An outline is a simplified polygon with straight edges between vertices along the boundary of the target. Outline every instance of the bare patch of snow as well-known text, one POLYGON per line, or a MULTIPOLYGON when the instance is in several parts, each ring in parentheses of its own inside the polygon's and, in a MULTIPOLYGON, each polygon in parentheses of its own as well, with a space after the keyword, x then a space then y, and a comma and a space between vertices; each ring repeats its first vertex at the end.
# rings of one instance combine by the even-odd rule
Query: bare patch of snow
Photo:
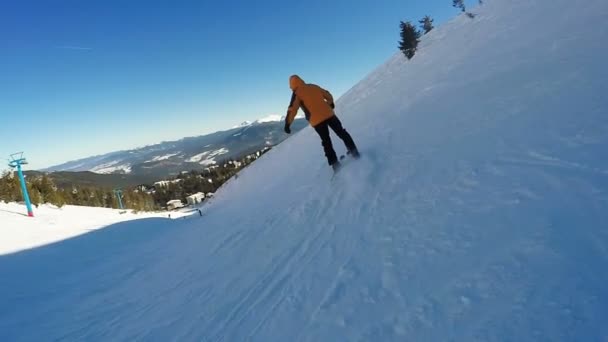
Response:
POLYGON ((210 153, 210 151, 206 151, 206 152, 201 153, 193 156, 186 161, 190 162, 194 162, 192 163, 199 162, 210 153))
POLYGON ((180 154, 182 152, 176 152, 178 153, 173 153, 160 156, 157 156, 150 160, 146 161, 146 163, 153 162, 161 161, 163 160, 167 160, 171 158, 180 154))
POLYGON ((220 155, 226 154, 230 151, 229 150, 225 148, 220 148, 220 149, 212 151, 206 151, 202 153, 195 155, 188 159, 188 162, 198 163, 202 165, 212 165, 217 163, 214 159, 214 158, 220 155))
POLYGON ((128 174, 132 171, 130 163, 123 164, 117 165, 122 161, 113 161, 111 162, 99 165, 89 170, 92 172, 100 174, 110 174, 115 173, 121 171, 128 174))

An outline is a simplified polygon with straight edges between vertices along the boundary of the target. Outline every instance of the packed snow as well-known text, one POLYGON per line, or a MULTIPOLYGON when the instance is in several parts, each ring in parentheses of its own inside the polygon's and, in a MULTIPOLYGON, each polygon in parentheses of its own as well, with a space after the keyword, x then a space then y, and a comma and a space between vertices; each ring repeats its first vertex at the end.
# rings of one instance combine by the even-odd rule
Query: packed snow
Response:
MULTIPOLYGON (((608 228, 608 119, 608 69, 605 64, 608 59, 608 3, 604 0, 573 1, 559 0, 485 0, 472 20, 463 15, 423 36, 417 55, 410 62, 398 53, 340 98, 336 106, 343 122, 361 149, 362 159, 348 162, 333 180, 314 130, 304 129, 270 151, 227 183, 202 210, 205 215, 195 220, 138 220, 122 223, 50 245, 0 257, 0 341, 78 340, 295 341, 600 341, 608 340, 608 228)), ((335 139, 335 147, 343 153, 343 145, 335 139)))
MULTIPOLYGON (((34 209, 34 218, 28 217, 26 209, 24 204, 0 202, 0 255, 10 253, 41 246, 104 228, 113 224, 146 218, 168 218, 168 212, 148 213, 135 213, 130 210, 118 210, 103 208, 72 206, 68 205, 61 208, 50 205, 42 205, 34 209)), ((179 218, 184 216, 187 212, 172 212, 172 218, 179 218)))

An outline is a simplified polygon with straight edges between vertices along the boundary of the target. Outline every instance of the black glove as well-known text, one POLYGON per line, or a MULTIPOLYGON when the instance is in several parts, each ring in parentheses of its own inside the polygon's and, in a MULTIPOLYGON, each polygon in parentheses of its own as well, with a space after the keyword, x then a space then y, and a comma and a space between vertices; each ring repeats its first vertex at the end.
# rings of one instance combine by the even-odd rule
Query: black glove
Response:
POLYGON ((286 121, 284 128, 285 133, 290 134, 291 134, 291 131, 288 123, 286 121))

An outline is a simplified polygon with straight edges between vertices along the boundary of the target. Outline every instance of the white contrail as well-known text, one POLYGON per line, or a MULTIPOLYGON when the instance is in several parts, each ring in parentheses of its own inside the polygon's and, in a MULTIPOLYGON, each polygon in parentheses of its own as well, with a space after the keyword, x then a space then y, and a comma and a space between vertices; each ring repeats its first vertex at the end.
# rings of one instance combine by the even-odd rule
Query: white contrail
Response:
POLYGON ((72 46, 57 46, 57 48, 64 49, 74 50, 89 51, 94 49, 90 47, 72 46))

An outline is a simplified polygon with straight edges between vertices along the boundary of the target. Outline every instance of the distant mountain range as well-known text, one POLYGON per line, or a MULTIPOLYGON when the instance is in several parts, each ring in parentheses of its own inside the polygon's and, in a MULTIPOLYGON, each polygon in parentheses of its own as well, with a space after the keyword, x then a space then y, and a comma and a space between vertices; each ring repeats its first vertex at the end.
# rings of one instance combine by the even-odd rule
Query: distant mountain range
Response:
MULTIPOLYGON (((231 129, 201 136, 184 138, 176 141, 165 142, 132 150, 118 151, 68 162, 41 170, 47 172, 70 171, 88 171, 99 174, 119 174, 137 176, 156 177, 160 178, 186 171, 203 169, 227 159, 240 157, 246 154, 254 152, 267 146, 274 146, 284 140, 289 136, 283 132, 283 117, 276 115, 272 115, 252 122, 245 122, 231 129)), ((307 126, 307 122, 301 118, 297 118, 292 125, 292 131, 295 132, 307 126)))

